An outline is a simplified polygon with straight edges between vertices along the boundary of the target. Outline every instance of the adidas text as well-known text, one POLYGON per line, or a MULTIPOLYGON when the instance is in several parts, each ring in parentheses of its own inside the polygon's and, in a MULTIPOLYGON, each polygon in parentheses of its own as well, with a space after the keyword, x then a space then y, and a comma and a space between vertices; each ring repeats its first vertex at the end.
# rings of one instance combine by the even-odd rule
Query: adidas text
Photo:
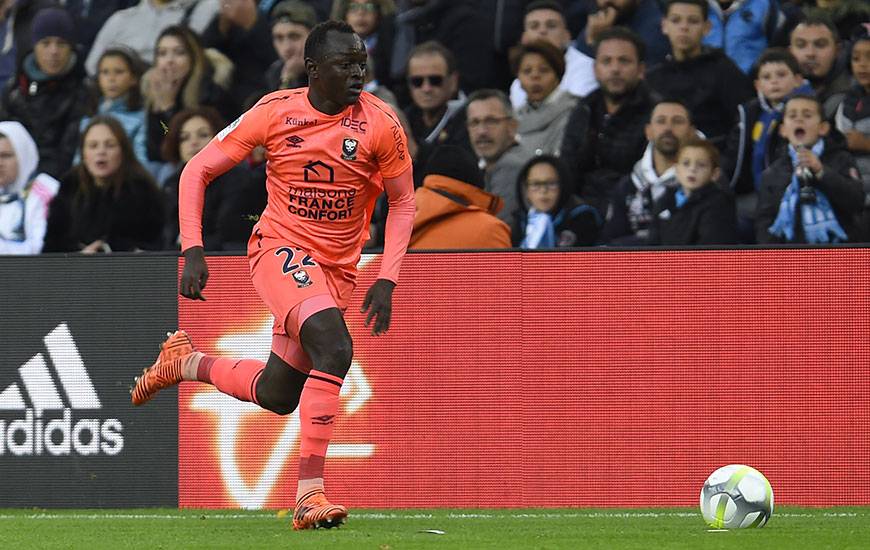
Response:
POLYGON ((103 454, 108 455, 117 455, 123 449, 124 441, 122 433, 123 427, 119 419, 112 418, 103 420, 86 418, 73 422, 71 410, 66 408, 60 418, 44 419, 40 413, 28 408, 23 419, 8 420, 0 420, 0 455, 29 456, 47 455, 66 456, 73 453, 84 456, 103 454))

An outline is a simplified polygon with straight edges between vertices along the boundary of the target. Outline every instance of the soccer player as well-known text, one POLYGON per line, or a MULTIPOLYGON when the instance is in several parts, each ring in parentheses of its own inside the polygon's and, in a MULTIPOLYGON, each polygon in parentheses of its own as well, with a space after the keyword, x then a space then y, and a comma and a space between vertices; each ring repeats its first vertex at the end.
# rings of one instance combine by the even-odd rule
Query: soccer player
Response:
POLYGON ((362 89, 367 58, 364 43, 345 22, 328 21, 313 28, 303 48, 310 87, 272 92, 221 132, 186 165, 180 180, 180 227, 185 264, 180 283, 181 296, 201 300, 208 274, 201 241, 201 218, 206 184, 247 156, 257 145, 266 147, 268 203, 249 240, 248 255, 253 284, 275 318, 269 361, 212 357, 195 351, 186 333, 178 330, 167 339, 156 362, 139 377, 131 394, 134 405, 141 405, 161 389, 189 379, 213 384, 218 390, 284 416, 299 407, 301 428, 299 476, 293 529, 332 527, 345 521, 347 508, 329 503, 324 495, 323 478, 324 460, 339 406, 339 392, 352 360, 352 343, 343 315, 356 280, 356 269, 375 201, 383 188, 389 200, 384 256, 378 278, 365 295, 362 311, 367 313, 365 322, 376 336, 389 329, 393 291, 412 228, 415 211, 411 161, 402 127, 390 107, 362 89))

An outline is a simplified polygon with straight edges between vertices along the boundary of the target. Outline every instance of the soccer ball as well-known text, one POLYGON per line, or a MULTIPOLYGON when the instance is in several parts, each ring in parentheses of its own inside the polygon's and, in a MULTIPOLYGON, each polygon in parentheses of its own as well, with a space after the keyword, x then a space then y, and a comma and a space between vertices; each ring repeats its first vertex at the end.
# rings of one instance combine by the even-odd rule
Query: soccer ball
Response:
POLYGON ((719 468, 710 475, 701 489, 700 500, 701 513, 709 527, 726 529, 763 527, 769 520, 773 512, 773 492, 770 484, 762 473, 749 466, 735 464, 719 468))

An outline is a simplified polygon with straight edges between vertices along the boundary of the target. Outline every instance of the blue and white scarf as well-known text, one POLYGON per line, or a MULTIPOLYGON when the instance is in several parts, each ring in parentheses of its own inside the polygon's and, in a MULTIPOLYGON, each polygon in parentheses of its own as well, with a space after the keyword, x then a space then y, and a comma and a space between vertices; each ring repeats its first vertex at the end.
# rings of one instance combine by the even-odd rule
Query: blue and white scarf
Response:
MULTIPOLYGON (((823 192, 816 187, 815 192, 816 200, 814 204, 800 203, 801 222, 807 243, 815 244, 844 242, 849 238, 837 219, 829 200, 823 192)), ((780 204, 778 214, 774 222, 768 229, 770 234, 784 238, 789 242, 794 242, 795 236, 795 217, 800 194, 800 185, 795 171, 792 176, 791 182, 786 189, 780 204)), ((812 152, 819 157, 824 153, 824 141, 820 139, 812 148, 812 152)), ((793 146, 789 145, 788 150, 794 167, 798 166, 797 153, 793 146)))
POLYGON ((540 248, 552 248, 556 246, 556 242, 554 225, 554 221, 551 215, 545 212, 541 212, 531 207, 528 212, 528 218, 526 228, 525 237, 520 245, 521 248, 535 249, 540 248))

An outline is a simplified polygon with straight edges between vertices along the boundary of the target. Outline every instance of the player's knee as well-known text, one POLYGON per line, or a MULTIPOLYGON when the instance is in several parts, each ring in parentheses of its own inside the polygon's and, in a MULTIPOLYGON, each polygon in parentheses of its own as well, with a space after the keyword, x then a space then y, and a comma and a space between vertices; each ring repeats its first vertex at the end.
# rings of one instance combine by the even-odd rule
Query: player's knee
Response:
POLYGON ((258 404, 264 408, 279 415, 287 415, 293 412, 297 408, 299 400, 298 392, 293 392, 289 388, 285 388, 270 382, 269 380, 265 380, 261 377, 256 386, 256 395, 258 404))
POLYGON ((353 346, 350 338, 341 338, 332 348, 325 359, 324 364, 325 372, 344 378, 350 368, 353 356, 353 346))

